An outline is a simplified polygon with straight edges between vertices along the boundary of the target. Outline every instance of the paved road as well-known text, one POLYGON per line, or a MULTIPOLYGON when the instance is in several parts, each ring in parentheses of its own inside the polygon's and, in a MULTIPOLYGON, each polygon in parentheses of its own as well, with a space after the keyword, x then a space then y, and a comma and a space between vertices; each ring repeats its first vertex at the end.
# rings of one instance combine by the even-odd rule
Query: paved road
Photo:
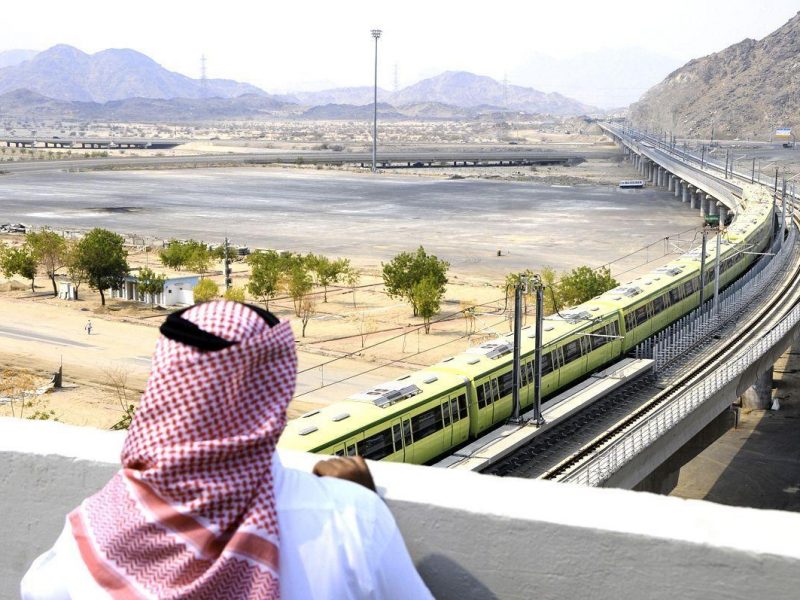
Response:
POLYGON ((31 330, 14 327, 0 326, 0 337, 30 341, 41 342, 63 346, 82 348, 96 348, 92 344, 80 342, 62 337, 38 333, 31 330))

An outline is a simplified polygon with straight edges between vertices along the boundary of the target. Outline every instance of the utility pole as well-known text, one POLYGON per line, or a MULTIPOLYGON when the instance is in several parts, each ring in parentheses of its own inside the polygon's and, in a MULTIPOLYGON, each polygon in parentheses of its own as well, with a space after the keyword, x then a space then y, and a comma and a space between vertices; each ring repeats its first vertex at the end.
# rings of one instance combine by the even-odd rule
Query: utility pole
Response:
POLYGON ((526 285, 527 281, 523 274, 519 274, 517 282, 515 286, 514 305, 513 353, 512 392, 512 407, 513 405, 512 422, 520 423, 521 405, 520 401, 521 373, 521 363, 520 359, 521 347, 522 307, 523 294, 526 290, 526 285))
POLYGON ((728 179, 730 156, 730 150, 729 148, 726 152, 725 174, 725 178, 728 179))
POLYGON ((232 282, 231 277, 229 253, 229 243, 227 235, 224 240, 224 278, 225 288, 227 291, 230 287, 232 282))
POLYGON ((751 184, 754 183, 755 179, 755 170, 756 160, 757 159, 753 158, 752 165, 751 180, 751 184))
POLYGON ((370 31, 372 36, 375 40, 374 80, 374 103, 373 138, 372 161, 372 172, 375 173, 377 168, 376 164, 377 158, 377 88, 378 66, 378 41, 381 36, 382 32, 380 29, 374 29, 370 31))
POLYGON ((700 164, 702 170, 704 167, 705 146, 706 145, 703 145, 701 151, 701 157, 700 164))
POLYGON ((705 227, 702 232, 701 262, 700 265, 700 288, 699 307, 702 308, 705 298, 704 288, 706 284, 705 277, 706 252, 707 250, 707 235, 708 233, 705 227))
POLYGON ((201 98, 205 99, 208 95, 207 90, 207 82, 206 59, 206 55, 202 53, 201 58, 201 73, 200 92, 201 98))
POLYGON ((721 245, 721 236, 722 230, 718 225, 717 230, 715 263, 715 268, 714 272, 715 280, 713 304, 713 309, 715 317, 719 317, 719 289, 720 267, 721 259, 720 261, 721 245))
POLYGON ((786 221, 786 180, 784 177, 782 184, 782 206, 780 228, 780 247, 784 246, 783 245, 786 221))
POLYGON ((534 274, 532 284, 536 293, 536 311, 535 334, 534 369, 534 381, 533 420, 538 425, 543 425, 544 421, 541 411, 541 389, 542 367, 543 325, 544 310, 543 307, 543 296, 544 288, 540 276, 534 274))

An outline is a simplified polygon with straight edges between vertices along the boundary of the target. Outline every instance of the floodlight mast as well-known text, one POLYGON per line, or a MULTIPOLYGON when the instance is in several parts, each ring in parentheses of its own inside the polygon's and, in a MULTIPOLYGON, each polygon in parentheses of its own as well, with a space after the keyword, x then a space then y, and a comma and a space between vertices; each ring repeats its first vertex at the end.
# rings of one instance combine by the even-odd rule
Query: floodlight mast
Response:
POLYGON ((373 128, 372 168, 372 172, 376 173, 377 141, 377 84, 378 62, 378 41, 383 31, 379 29, 374 29, 370 31, 372 36, 375 40, 375 50, 374 73, 374 98, 373 107, 374 111, 373 128))

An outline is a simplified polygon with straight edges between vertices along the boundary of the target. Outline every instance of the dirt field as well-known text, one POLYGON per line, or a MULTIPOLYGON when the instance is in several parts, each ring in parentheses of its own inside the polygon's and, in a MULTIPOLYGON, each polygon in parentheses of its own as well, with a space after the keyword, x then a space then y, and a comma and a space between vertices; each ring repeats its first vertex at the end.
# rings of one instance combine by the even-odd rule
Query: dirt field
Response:
MULTIPOLYGON (((420 368, 511 330, 503 280, 512 263, 501 259, 486 259, 478 265, 466 261, 452 267, 441 313, 427 336, 407 304, 385 295, 380 276, 380 263, 361 240, 343 240, 340 255, 350 258, 362 274, 356 290, 334 286, 328 289, 328 302, 323 302, 321 290, 317 293, 316 311, 303 338, 289 298, 278 298, 270 303, 270 309, 282 318, 291 319, 297 336, 300 368, 296 396, 290 407, 290 417, 342 398, 413 369, 420 368), (474 321, 464 320, 463 307, 477 305, 474 321)), ((63 364, 65 388, 37 397, 32 408, 69 423, 107 428, 121 417, 123 404, 138 399, 149 373, 151 356, 165 311, 134 303, 111 300, 101 309, 98 294, 82 285, 79 302, 52 298, 49 280, 39 276, 35 294, 21 279, 0 284, 0 368, 33 372, 44 382, 63 364), (92 336, 83 330, 88 318, 93 322, 92 336)), ((601 219, 619 219, 614 210, 593 215, 595 227, 559 231, 537 241, 543 252, 556 250, 565 267, 578 266, 581 257, 595 265, 618 258, 620 253, 655 240, 640 240, 643 231, 633 231, 624 251, 619 243, 610 243, 601 219)), ((520 171, 463 173, 459 176, 496 176, 525 181, 539 178, 554 186, 558 180, 607 186, 617 180, 632 176, 626 164, 608 161, 568 167, 520 171)), ((664 193, 650 191, 654 208, 647 213, 650 236, 675 234, 675 218, 700 221, 664 193), (660 211, 673 217, 659 217, 660 211)), ((680 248, 659 243, 612 266, 612 272, 623 282, 669 261, 680 248)), ((129 262, 132 267, 148 265, 163 273, 155 251, 144 252, 141 246, 130 246, 129 262)), ((484 231, 461 231, 458 244, 486 243, 484 231)), ((403 232, 402 239, 413 240, 427 225, 422 221, 409 220, 403 232)), ((234 285, 243 286, 247 282, 247 264, 238 261, 233 268, 234 285)), ((220 264, 207 276, 222 284, 220 264)), ((452 175, 446 171, 434 174, 426 170, 421 176, 446 178, 452 175)), ((1 241, 18 245, 21 236, 5 236, 1 241)), ((0 404, 0 415, 12 414, 9 403, 0 404)), ((303 252, 313 249, 314 237, 307 237, 308 247, 295 249, 303 252)), ((305 235, 325 235, 321 231, 312 230, 305 235)), ((580 193, 591 193, 592 187, 582 187, 580 193)), ((531 237, 514 243, 532 244, 531 237)))

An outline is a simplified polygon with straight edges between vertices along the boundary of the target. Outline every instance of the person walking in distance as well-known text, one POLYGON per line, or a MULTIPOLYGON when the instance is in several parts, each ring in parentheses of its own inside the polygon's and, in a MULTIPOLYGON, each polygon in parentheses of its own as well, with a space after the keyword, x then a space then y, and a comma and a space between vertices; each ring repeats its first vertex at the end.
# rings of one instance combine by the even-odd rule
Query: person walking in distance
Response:
POLYGON ((91 320, 88 320, 84 328, 87 333, 87 335, 91 335, 92 331, 92 324, 91 320))

